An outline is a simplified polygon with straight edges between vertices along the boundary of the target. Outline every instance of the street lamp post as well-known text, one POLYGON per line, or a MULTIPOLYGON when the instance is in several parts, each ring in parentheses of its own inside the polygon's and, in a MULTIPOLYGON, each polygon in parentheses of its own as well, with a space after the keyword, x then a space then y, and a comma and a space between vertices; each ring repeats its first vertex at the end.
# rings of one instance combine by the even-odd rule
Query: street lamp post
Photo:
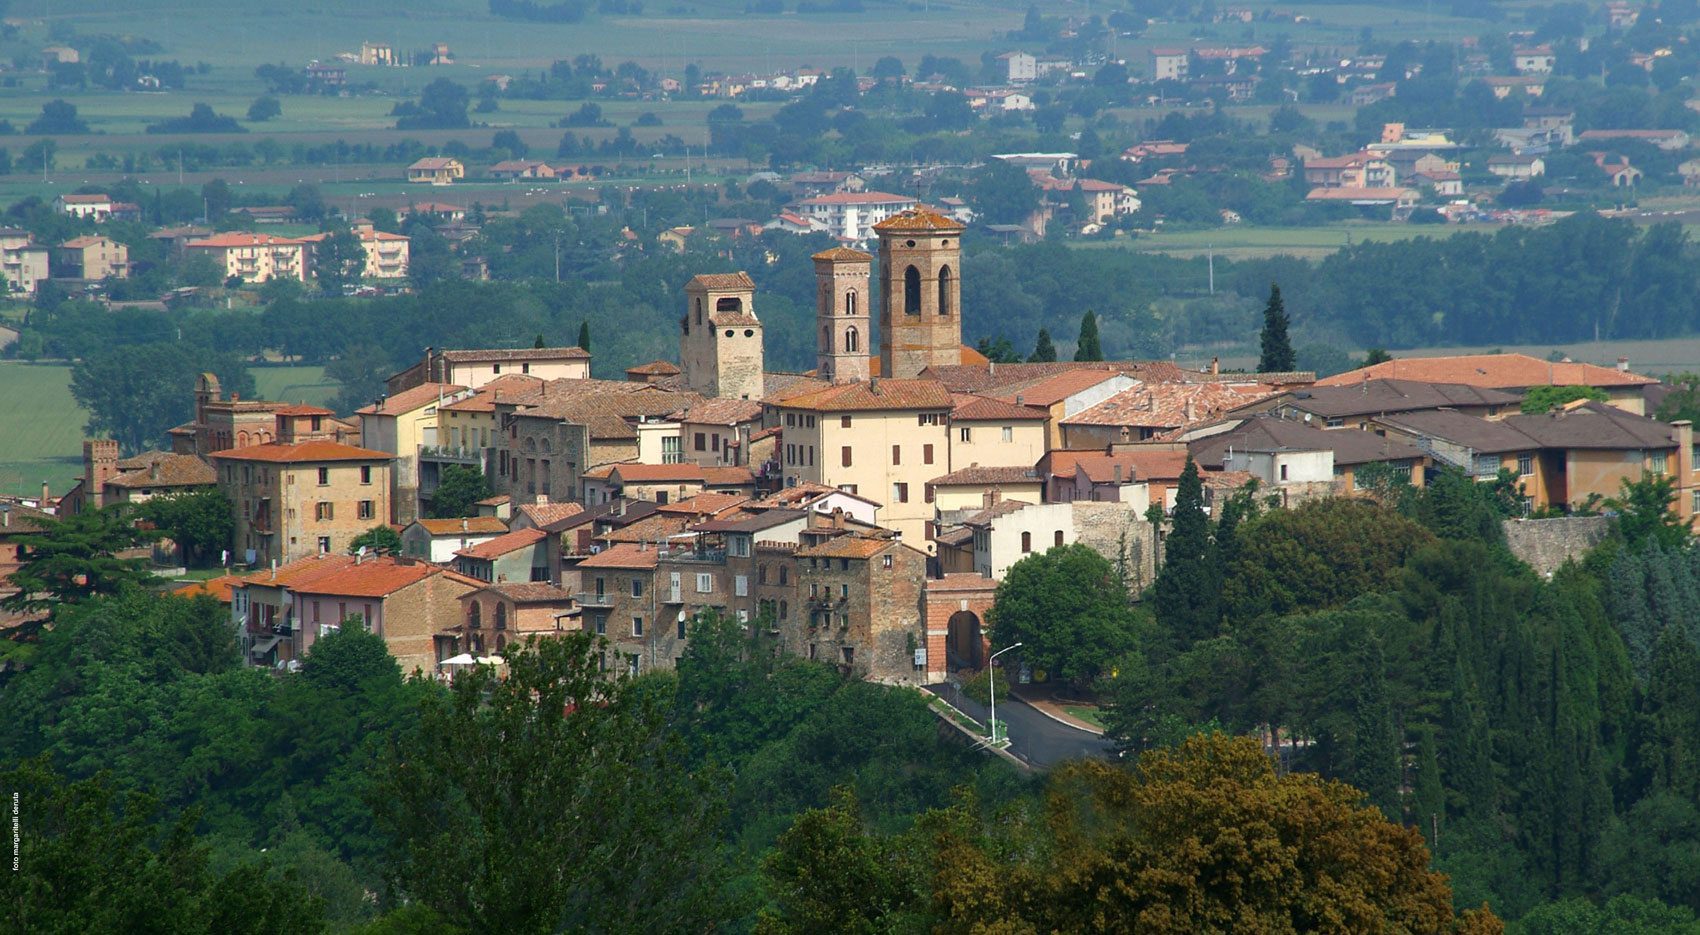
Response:
POLYGON ((988 682, 990 693, 991 744, 995 746, 998 741, 998 723, 996 718, 995 685, 995 661, 998 656, 1013 649, 1021 647, 1023 643, 1017 642, 991 655, 988 660, 988 682))

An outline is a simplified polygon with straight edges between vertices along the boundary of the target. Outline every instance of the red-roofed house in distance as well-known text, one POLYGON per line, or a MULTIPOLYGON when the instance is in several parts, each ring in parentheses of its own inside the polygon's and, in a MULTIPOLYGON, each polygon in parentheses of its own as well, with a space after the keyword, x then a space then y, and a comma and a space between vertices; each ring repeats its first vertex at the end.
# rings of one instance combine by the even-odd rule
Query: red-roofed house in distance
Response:
POLYGON ((66 241, 51 250, 51 266, 56 277, 90 280, 100 280, 110 278, 127 278, 129 274, 128 246, 107 237, 98 235, 84 235, 66 241))
POLYGON ((1655 379, 1631 372, 1627 358, 1620 358, 1615 368, 1568 360, 1553 362, 1515 353, 1399 358, 1318 380, 1318 387, 1351 386, 1369 380, 1388 379, 1432 383, 1447 383, 1519 392, 1534 386, 1588 386, 1604 391, 1611 405, 1638 415, 1645 415, 1643 395, 1646 387, 1658 383, 1655 379))
POLYGON ((463 616, 459 598, 479 587, 481 583, 443 568, 404 557, 378 556, 355 559, 333 573, 318 576, 291 589, 293 617, 298 622, 297 653, 305 654, 317 639, 336 629, 351 617, 361 622, 368 630, 382 637, 404 673, 437 671, 436 634, 459 623, 463 616))
POLYGON ((503 653, 511 643, 522 643, 531 637, 551 637, 581 629, 581 613, 570 593, 548 582, 510 582, 488 585, 461 595, 462 619, 460 623, 436 635, 436 656, 439 663, 464 653, 479 657, 503 653))
POLYGON ((551 547, 558 551, 558 538, 536 527, 515 530, 455 552, 455 567, 460 573, 484 582, 549 581, 551 570, 551 547))
POLYGON ((785 205, 785 212, 822 225, 835 237, 846 242, 861 242, 872 236, 873 226, 903 211, 916 207, 917 201, 913 197, 885 192, 864 191, 860 192, 841 192, 812 196, 785 205))
MULTIPOLYGON (((406 277, 410 255, 410 238, 405 235, 376 230, 370 221, 358 221, 351 226, 352 232, 362 246, 365 259, 359 278, 370 280, 400 279, 406 277)), ((316 251, 331 234, 321 233, 300 238, 308 245, 310 266, 316 260, 316 251)))
POLYGON ((204 238, 187 242, 184 248, 188 256, 204 256, 213 260, 226 279, 237 279, 244 283, 255 284, 277 279, 287 279, 305 282, 307 275, 307 242, 300 239, 233 231, 214 234, 204 238))
POLYGON ((421 518, 407 525, 401 532, 402 554, 437 564, 448 564, 454 561, 457 552, 489 541, 508 532, 507 522, 495 516, 475 516, 443 519, 421 518))

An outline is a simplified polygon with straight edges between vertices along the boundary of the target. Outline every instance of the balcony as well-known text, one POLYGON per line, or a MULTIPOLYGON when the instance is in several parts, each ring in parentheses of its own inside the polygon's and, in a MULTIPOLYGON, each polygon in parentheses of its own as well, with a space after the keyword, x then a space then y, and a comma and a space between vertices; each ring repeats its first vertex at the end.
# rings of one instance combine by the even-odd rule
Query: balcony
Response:
POLYGON ((726 549, 699 549, 662 547, 658 554, 660 559, 669 561, 694 563, 723 564, 726 559, 726 549))
POLYGON ((479 448, 435 445, 420 445, 419 450, 419 459, 462 464, 481 464, 483 456, 483 450, 479 448))
POLYGON ((575 594, 575 602, 582 607, 612 607, 614 603, 614 595, 610 593, 586 592, 579 592, 575 594))

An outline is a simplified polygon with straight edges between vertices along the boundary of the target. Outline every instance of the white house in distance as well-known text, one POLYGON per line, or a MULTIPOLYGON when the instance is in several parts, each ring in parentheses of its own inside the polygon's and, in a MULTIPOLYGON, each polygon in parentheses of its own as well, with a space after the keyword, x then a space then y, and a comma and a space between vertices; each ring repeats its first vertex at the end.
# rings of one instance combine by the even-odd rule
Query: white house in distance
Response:
POLYGON ((1013 83, 1031 82, 1038 77, 1038 63, 1036 57, 1028 53, 1018 50, 1001 54, 998 58, 1006 64, 1008 82, 1013 83))
POLYGON ((786 205, 786 211, 807 220, 820 222, 834 236, 846 241, 861 241, 872 235, 872 227, 888 218, 917 206, 918 202, 912 197, 884 192, 871 191, 826 194, 803 199, 786 205))

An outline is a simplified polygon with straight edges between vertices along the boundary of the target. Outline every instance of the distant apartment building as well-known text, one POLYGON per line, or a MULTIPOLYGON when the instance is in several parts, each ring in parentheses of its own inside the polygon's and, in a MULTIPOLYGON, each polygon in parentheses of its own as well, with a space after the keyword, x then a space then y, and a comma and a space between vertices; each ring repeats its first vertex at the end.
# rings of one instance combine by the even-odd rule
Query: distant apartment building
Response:
POLYGON ((109 195, 94 193, 68 193, 57 196, 54 200, 54 207, 57 212, 78 219, 91 219, 98 222, 108 220, 114 212, 114 204, 109 195))
POLYGON ((191 256, 206 256, 218 265, 226 279, 239 279, 244 283, 256 284, 278 279, 306 281, 308 242, 300 239, 242 232, 225 232, 185 243, 185 251, 191 256))
POLYGON ((8 228, 0 228, 0 276, 4 276, 6 290, 15 295, 34 295, 40 282, 51 277, 50 251, 47 247, 34 244, 28 231, 8 228))
POLYGON ((849 241, 862 241, 873 235, 873 226, 918 204, 913 197, 884 192, 866 191, 828 194, 802 199, 786 206, 787 211, 805 219, 823 224, 828 232, 839 239, 849 241))
POLYGON ((67 278, 90 280, 99 280, 109 278, 126 278, 129 272, 128 247, 105 236, 81 236, 67 241, 52 249, 51 263, 56 275, 67 278))

